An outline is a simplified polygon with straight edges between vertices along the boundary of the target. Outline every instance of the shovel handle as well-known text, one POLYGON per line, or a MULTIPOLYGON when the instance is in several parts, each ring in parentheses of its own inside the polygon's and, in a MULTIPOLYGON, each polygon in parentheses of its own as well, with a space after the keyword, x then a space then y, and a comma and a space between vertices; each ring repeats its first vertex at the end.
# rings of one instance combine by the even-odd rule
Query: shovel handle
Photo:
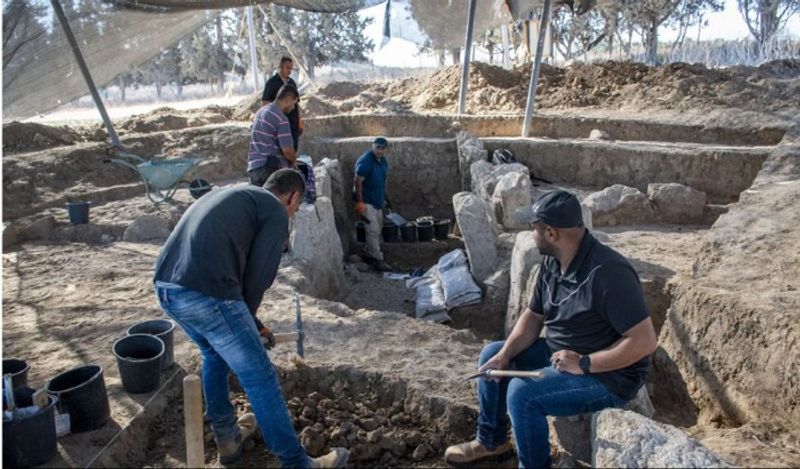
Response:
POLYGON ((486 377, 509 377, 532 378, 542 378, 544 375, 544 373, 540 371, 529 371, 507 370, 486 370, 486 377))
POLYGON ((287 333, 273 334, 275 339, 275 343, 277 344, 289 342, 296 342, 299 338, 299 332, 290 332, 292 333, 287 333))

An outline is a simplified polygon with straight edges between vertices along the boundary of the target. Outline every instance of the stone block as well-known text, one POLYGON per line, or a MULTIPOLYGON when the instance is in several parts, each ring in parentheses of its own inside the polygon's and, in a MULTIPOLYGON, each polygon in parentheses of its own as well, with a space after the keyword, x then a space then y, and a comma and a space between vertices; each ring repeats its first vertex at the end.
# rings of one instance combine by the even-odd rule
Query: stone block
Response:
POLYGON ((494 165, 484 160, 473 163, 470 167, 471 181, 471 187, 473 192, 487 202, 491 200, 497 185, 501 178, 510 173, 519 173, 529 177, 530 173, 527 167, 518 163, 510 164, 494 165))
POLYGON ((696 440, 688 436, 675 427, 653 421, 634 412, 617 409, 607 409, 593 415, 592 424, 592 466, 597 467, 690 467, 698 468, 709 467, 732 467, 696 440))
POLYGON ((532 231, 525 231, 517 234, 511 257, 510 276, 510 285, 505 324, 505 335, 510 332, 520 315, 524 312, 528 305, 533 291, 533 287, 539 271, 539 267, 542 257, 535 245, 532 231))
POLYGON ((689 224, 697 222, 703 218, 707 198, 704 192, 676 183, 657 183, 648 185, 647 194, 655 210, 657 217, 661 222, 679 224, 689 224))
POLYGON ((616 184, 599 192, 594 193, 586 197, 582 202, 591 210, 593 225, 602 226, 609 226, 646 223, 652 222, 654 218, 654 212, 647 197, 638 189, 618 184, 616 184))
POLYGON ((526 226, 516 222, 515 213, 518 208, 531 205, 532 189, 532 184, 529 176, 519 172, 514 172, 503 175, 499 180, 493 192, 492 201, 496 222, 508 229, 521 229, 526 226))
POLYGON ((342 248, 336 229, 332 202, 326 197, 318 197, 315 204, 303 204, 295 215, 294 226, 291 236, 291 255, 288 263, 295 266, 303 272, 308 279, 308 284, 310 291, 304 292, 320 297, 330 299, 336 298, 343 293, 345 284, 342 248))
POLYGON ((483 282, 494 272, 497 255, 497 229, 486 203, 473 193, 467 192, 461 192, 453 195, 453 204, 457 222, 464 242, 470 265, 470 270, 474 278, 479 282, 483 282))
POLYGON ((123 241, 130 242, 161 241, 169 237, 171 231, 169 220, 164 219, 154 215, 144 215, 136 218, 125 230, 123 234, 123 241))

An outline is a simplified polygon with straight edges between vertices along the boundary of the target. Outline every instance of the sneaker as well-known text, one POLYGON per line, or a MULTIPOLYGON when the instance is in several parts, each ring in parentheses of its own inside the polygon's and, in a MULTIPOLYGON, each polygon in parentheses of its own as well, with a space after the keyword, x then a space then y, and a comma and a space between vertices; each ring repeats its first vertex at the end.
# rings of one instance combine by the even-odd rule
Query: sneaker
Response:
POLYGON ((255 416, 251 413, 245 413, 237 421, 237 425, 239 429, 239 434, 235 440, 221 443, 215 440, 217 444, 220 465, 225 466, 235 464, 240 461, 244 443, 252 437, 256 432, 258 428, 255 416))
POLYGON ((325 455, 315 458, 310 459, 311 464, 310 468, 341 468, 345 466, 348 460, 350 452, 344 448, 332 448, 332 451, 325 455))
POLYGON ((508 442, 490 450, 476 440, 448 447, 445 453, 445 462, 456 466, 465 465, 471 465, 480 461, 497 458, 499 460, 511 456, 512 452, 512 445, 508 442))

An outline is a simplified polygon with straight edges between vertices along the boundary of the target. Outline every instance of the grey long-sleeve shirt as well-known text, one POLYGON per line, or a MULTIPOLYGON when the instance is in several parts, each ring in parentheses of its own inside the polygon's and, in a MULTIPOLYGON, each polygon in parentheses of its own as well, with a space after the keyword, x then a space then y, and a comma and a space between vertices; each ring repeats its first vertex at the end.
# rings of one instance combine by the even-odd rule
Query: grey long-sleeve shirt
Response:
POLYGON ((288 230, 288 216, 279 199, 266 189, 249 185, 222 189, 212 191, 195 202, 185 213, 162 248, 157 261, 154 281, 173 283, 218 299, 243 300, 247 305, 259 329, 263 326, 255 315, 265 292, 272 284, 276 276, 288 230))

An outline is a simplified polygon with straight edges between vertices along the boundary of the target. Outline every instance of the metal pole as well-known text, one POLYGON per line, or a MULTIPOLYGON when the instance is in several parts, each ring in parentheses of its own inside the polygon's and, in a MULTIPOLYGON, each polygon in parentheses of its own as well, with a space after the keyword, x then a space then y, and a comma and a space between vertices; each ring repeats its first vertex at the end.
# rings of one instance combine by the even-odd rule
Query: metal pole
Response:
POLYGON ((466 101, 468 90, 468 81, 469 67, 471 56, 471 46, 474 26, 474 22, 476 6, 476 0, 470 0, 469 4, 467 24, 465 39, 464 56, 462 66, 462 72, 460 88, 459 108, 458 109, 459 114, 464 114, 466 111, 466 101))
POLYGON ((254 83, 254 91, 258 92, 261 86, 260 81, 257 58, 255 37, 253 13, 253 6, 251 5, 247 7, 247 17, 249 33, 249 43, 251 58, 251 65, 254 83))
POLYGON ((541 66, 542 55, 544 47, 545 34, 543 33, 547 28, 549 24, 550 13, 552 0, 545 0, 542 12, 540 19, 539 28, 540 33, 537 38, 537 45, 529 88, 524 122, 522 132, 522 137, 528 137, 532 120, 534 109, 536 89, 538 83, 541 66))
POLYGON ((507 24, 503 24, 501 27, 501 33, 503 49, 503 65, 505 69, 510 69, 510 61, 509 38, 509 29, 507 24))
POLYGON ((96 106, 101 116, 113 147, 121 147, 120 141, 106 110, 92 77, 81 52, 67 19, 61 6, 59 0, 51 0, 51 4, 64 32, 66 38, 70 45, 81 72, 96 106))

